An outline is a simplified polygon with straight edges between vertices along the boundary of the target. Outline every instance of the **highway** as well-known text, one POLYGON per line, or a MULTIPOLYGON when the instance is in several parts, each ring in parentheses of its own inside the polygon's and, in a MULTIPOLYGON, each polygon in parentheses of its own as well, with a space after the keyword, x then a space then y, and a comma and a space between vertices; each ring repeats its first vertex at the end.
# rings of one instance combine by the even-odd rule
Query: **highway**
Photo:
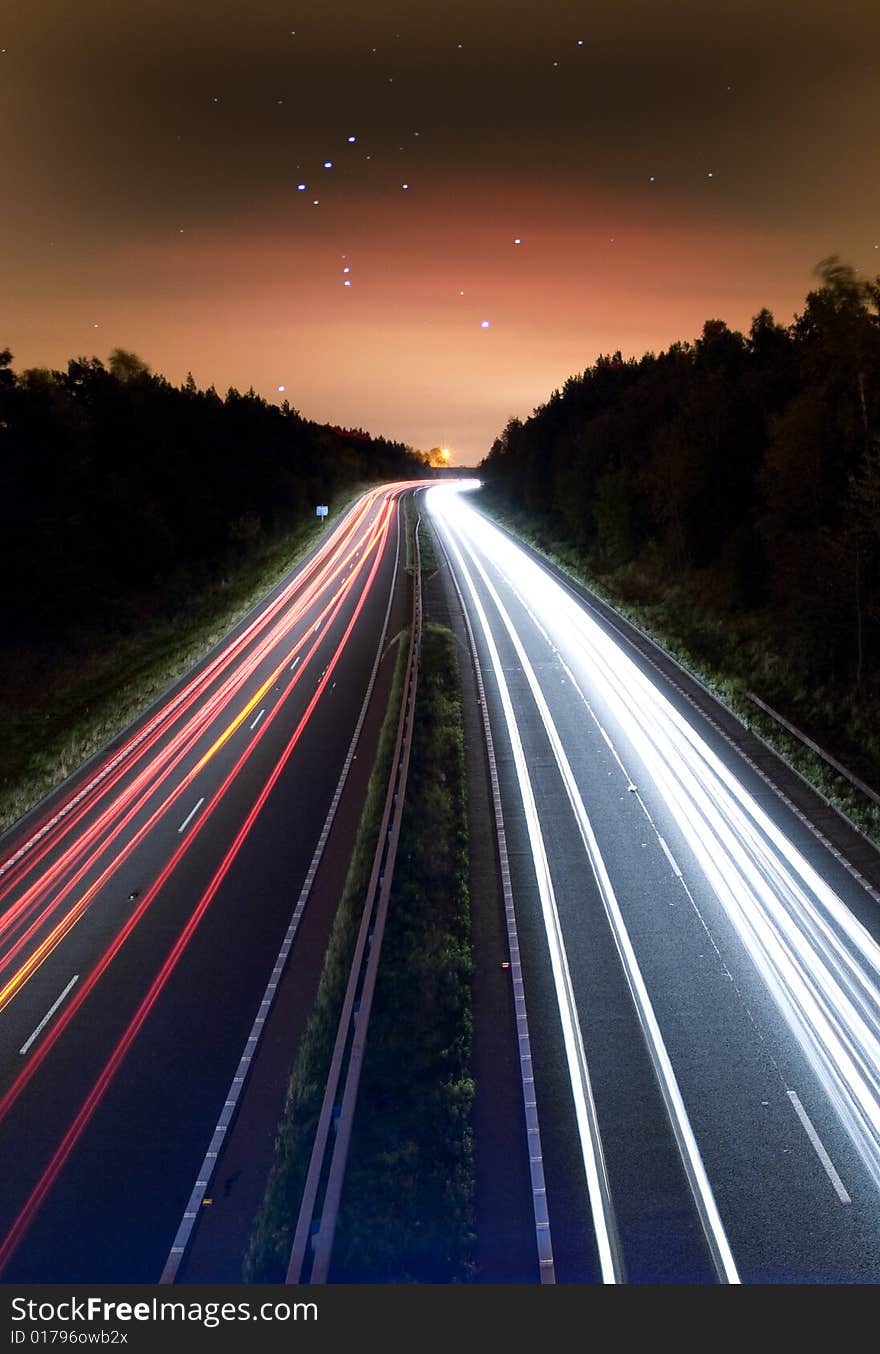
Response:
POLYGON ((558 1282, 795 1283, 877 1282, 880 1278, 880 915, 877 901, 695 708, 574 593, 477 510, 478 498, 447 485, 429 490, 424 500, 474 632, 496 753, 522 961, 553 1249, 558 1282))
POLYGON ((311 868, 379 659, 402 553, 399 519, 402 483, 365 494, 255 611, 151 709, 3 838, 0 848, 0 1265, 2 1282, 157 1282, 212 1134, 234 1114, 229 1092, 251 1032, 259 1029, 269 976, 306 900, 311 868))

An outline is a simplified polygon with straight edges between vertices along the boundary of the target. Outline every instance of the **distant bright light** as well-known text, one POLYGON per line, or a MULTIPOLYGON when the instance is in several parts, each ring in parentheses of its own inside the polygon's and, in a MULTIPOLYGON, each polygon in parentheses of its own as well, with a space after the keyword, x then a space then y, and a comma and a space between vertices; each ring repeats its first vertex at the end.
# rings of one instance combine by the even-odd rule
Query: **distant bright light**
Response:
POLYGON ((350 271, 350 266, 346 265, 342 270, 344 274, 348 274, 350 271))
POLYGON ((409 184, 407 183, 403 183, 401 187, 405 190, 409 188, 409 184))
POLYGON ((298 191, 304 191, 308 188, 306 183, 299 183, 297 186, 298 191))
POLYGON ((522 243, 521 238, 518 237, 514 239, 514 244, 518 246, 522 243))
POLYGON ((346 288, 351 286, 351 282, 349 279, 345 279, 343 284, 346 288))
POLYGON ((357 139, 355 135, 350 135, 347 139, 349 144, 351 144, 355 143, 357 139))
POLYGON ((330 160, 324 162, 323 167, 326 169, 331 169, 332 167, 332 161, 328 161, 330 160))
POLYGON ((286 386, 282 384, 277 387, 278 392, 281 393, 285 392, 286 388, 286 386))
POLYGON ((481 328, 486 329, 490 328, 490 322, 487 320, 483 320, 481 323, 481 328))

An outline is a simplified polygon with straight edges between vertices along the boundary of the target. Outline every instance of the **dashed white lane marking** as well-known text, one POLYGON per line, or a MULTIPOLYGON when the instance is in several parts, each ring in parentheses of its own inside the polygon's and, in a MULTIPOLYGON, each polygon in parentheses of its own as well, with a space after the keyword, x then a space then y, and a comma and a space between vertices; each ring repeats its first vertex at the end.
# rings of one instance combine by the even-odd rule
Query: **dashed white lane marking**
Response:
POLYGON ((254 720, 250 725, 250 729, 253 730, 259 722, 265 713, 265 706, 258 714, 254 720))
POLYGON ((808 1116, 796 1092, 788 1089, 787 1094, 800 1121, 841 1202, 845 1204, 851 1203, 851 1198, 844 1185, 835 1167, 816 1130, 808 1116))
POLYGON ((199 809, 205 801, 203 796, 195 805, 178 829, 178 833, 182 834, 199 809))
POLYGON ((301 655, 296 657, 291 665, 289 670, 292 671, 294 670, 300 661, 301 655))
POLYGON ((78 973, 69 982, 24 1044, 19 1051, 20 1055, 25 1055, 79 979, 78 973))
POLYGON ((682 873, 664 838, 658 834, 658 839, 675 875, 680 879, 683 878, 682 873))

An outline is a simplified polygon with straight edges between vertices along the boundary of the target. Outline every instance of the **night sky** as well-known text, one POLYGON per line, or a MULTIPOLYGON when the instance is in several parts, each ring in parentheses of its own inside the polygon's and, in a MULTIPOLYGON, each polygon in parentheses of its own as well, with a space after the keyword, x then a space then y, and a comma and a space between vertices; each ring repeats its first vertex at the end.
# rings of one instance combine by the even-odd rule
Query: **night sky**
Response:
POLYGON ((871 0, 629 0, 612 3, 400 3, 304 0, 148 0, 143 4, 28 0, 0 16, 0 181, 0 346, 11 346, 17 367, 64 367, 70 357, 130 348, 176 384, 191 370, 199 386, 253 388, 319 421, 365 428, 421 447, 448 444, 459 463, 475 464, 511 415, 524 416, 604 351, 636 356, 697 335, 708 317, 743 329, 764 304, 786 324, 803 303, 815 262, 833 252, 871 276, 880 270, 880 4, 871 0))

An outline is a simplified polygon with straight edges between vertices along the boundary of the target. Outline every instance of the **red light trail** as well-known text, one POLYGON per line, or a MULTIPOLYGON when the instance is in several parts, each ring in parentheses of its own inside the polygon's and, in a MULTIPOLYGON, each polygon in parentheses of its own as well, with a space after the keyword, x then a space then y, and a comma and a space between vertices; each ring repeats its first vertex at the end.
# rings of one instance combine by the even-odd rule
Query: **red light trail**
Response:
MULTIPOLYGON (((0 959, 0 971, 7 970, 44 928, 86 873, 117 838, 218 716, 222 716, 246 679, 314 605, 321 606, 314 622, 285 653, 242 713, 237 714, 195 766, 165 798, 73 906, 55 924, 0 991, 0 1008, 14 997, 51 951, 63 940, 120 865, 169 810, 183 790, 240 725, 250 709, 297 655, 305 649, 304 658, 282 695, 210 797, 198 819, 135 906, 0 1100, 0 1122, 4 1119, 105 974, 269 730, 317 652, 323 635, 340 613, 358 580, 362 589, 340 639, 292 733, 197 904, 178 934, 146 993, 87 1096, 67 1128, 0 1247, 0 1270, 6 1265, 39 1210, 213 900, 296 747, 337 666, 373 586, 385 551, 400 494, 405 485, 384 486, 378 519, 359 538, 356 534, 381 496, 378 490, 369 495, 342 530, 309 566, 307 578, 289 613, 270 626, 265 612, 248 629, 261 640, 244 661, 245 672, 230 667, 243 647, 241 635, 218 656, 228 674, 223 686, 177 732, 155 760, 143 767, 133 781, 28 891, 0 921, 0 930, 12 931, 37 909, 48 891, 72 868, 75 873, 0 959), (78 864, 81 854, 97 843, 95 855, 78 864)), ((267 608, 274 622, 295 589, 292 585, 267 608)), ((185 689, 185 709, 189 710, 202 690, 197 676, 185 689)), ((77 806, 75 818, 63 828, 67 836, 89 806, 77 806)), ((159 714, 182 715, 185 710, 171 701, 159 714)), ((168 730, 151 730, 148 746, 168 730)), ((94 803, 107 791, 103 785, 94 795, 94 803)), ((142 762, 148 747, 135 748, 142 762)), ((40 860, 51 846, 41 844, 40 860)))

